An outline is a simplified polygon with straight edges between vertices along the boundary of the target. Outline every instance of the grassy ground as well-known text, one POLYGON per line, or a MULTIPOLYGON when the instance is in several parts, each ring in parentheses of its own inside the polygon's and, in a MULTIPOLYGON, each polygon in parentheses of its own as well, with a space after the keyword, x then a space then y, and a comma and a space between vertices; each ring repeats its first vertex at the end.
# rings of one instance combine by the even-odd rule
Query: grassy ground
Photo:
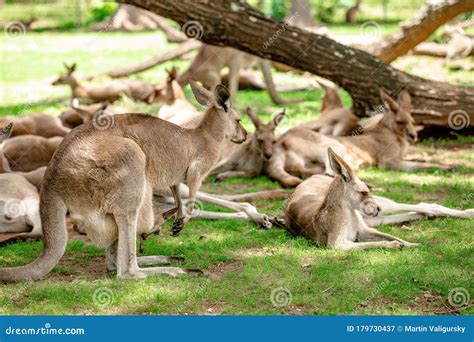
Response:
MULTIPOLYGON (((165 226, 161 236, 152 236, 146 243, 146 254, 181 255, 187 257, 183 267, 202 268, 209 272, 209 277, 170 279, 162 276, 138 281, 118 281, 113 274, 105 273, 104 250, 76 241, 71 241, 61 262, 46 279, 36 282, 0 286, 0 314, 319 314, 473 314, 473 307, 456 309, 448 304, 448 293, 455 288, 463 288, 473 295, 473 263, 472 220, 441 218, 411 223, 405 226, 383 226, 381 230, 421 244, 420 248, 408 250, 377 250, 342 252, 317 247, 302 238, 294 239, 281 229, 262 230, 250 222, 198 220, 189 224, 179 238, 169 237, 169 225, 165 226), (281 293, 288 305, 277 306, 271 301, 272 294, 281 293)), ((1 85, 0 114, 26 114, 40 110, 55 115, 67 106, 69 91, 66 87, 51 87, 50 82, 62 69, 61 62, 78 62, 79 71, 86 74, 107 70, 115 66, 133 63, 156 54, 165 44, 162 36, 150 33, 50 33, 29 33, 14 40, 1 36, 1 85)), ((457 208, 474 208, 474 137, 463 137, 452 140, 432 140, 418 144, 410 153, 427 159, 459 164, 458 169, 449 173, 433 170, 415 173, 370 169, 359 172, 360 177, 374 185, 376 193, 400 201, 411 203, 436 201, 441 204, 457 208)), ((217 184, 210 180, 203 186, 206 191, 217 193, 235 193, 278 188, 277 184, 263 177, 250 180, 236 178, 217 184)), ((288 107, 288 117, 281 125, 286 129, 316 115, 320 105, 320 90, 286 94, 290 97, 306 96, 306 102, 288 107)), ((12 266, 25 264, 36 258, 42 247, 41 242, 15 243, 0 249, 0 266, 12 266)), ((235 104, 240 111, 250 104, 266 118, 278 109, 263 91, 241 91, 235 104)), ((283 201, 260 201, 255 204, 265 213, 282 216, 283 201)), ((168 64, 139 75, 145 79, 156 82, 163 79, 168 64)), ((157 111, 158 106, 144 107, 123 99, 118 105, 134 110, 157 111)), ((469 75, 449 73, 440 69, 452 82, 469 83, 469 75)), ((419 58, 410 60, 420 66, 432 62, 428 59, 419 58)), ((402 68, 407 60, 403 58, 397 62, 402 68)), ((351 104, 348 96, 343 94, 346 105, 351 104)), ((246 128, 251 128, 249 121, 244 117, 246 128)), ((182 68, 188 62, 178 62, 182 68)), ((279 81, 287 77, 279 74, 279 81)), ((204 208, 218 210, 208 205, 204 208)))

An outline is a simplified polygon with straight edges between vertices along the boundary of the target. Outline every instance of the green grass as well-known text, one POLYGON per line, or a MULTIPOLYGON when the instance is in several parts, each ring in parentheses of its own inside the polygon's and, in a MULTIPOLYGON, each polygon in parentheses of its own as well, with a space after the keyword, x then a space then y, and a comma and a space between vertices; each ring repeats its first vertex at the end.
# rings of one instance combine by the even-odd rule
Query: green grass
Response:
MULTIPOLYGON (((184 267, 201 268, 210 272, 208 277, 185 277, 174 279, 159 276, 137 281, 116 280, 114 274, 105 272, 104 250, 76 241, 71 241, 61 262, 45 280, 35 282, 0 286, 0 314, 318 314, 473 314, 473 308, 454 310, 448 305, 448 294, 452 288, 463 287, 474 295, 472 281, 473 265, 472 220, 439 218, 411 223, 402 229, 398 226, 383 226, 381 230, 421 244, 420 248, 405 250, 375 250, 344 252, 320 248, 302 238, 292 238, 282 229, 261 230, 255 224, 246 222, 201 220, 190 223, 178 239, 169 236, 169 224, 165 225, 162 236, 153 236, 146 241, 146 255, 182 255, 186 257, 184 267), (291 293, 291 301, 288 306, 278 307, 272 304, 271 292, 282 287, 291 293)), ((165 47, 164 38, 156 33, 127 33, 46 32, 28 34, 15 40, 0 37, 1 59, 1 83, 0 114, 25 115, 39 110, 55 115, 67 106, 69 91, 66 87, 51 87, 50 82, 62 69, 62 62, 77 62, 81 73, 90 74, 137 62, 152 56, 165 47)), ((411 151, 430 160, 458 163, 461 167, 450 173, 433 170, 417 173, 408 173, 370 168, 357 174, 373 185, 376 193, 405 203, 434 202, 456 208, 474 208, 474 180, 473 137, 461 137, 456 140, 425 141, 411 151)), ((314 90, 284 94, 289 97, 305 96, 308 101, 287 107, 288 117, 282 123, 283 128, 290 128, 319 112, 321 91, 314 90)), ((216 193, 237 193, 278 188, 278 184, 262 176, 251 180, 236 178, 220 183, 206 182, 202 189, 216 193)), ((17 243, 0 248, 0 266, 23 265, 35 259, 43 248, 40 242, 17 243)), ((257 91, 240 91, 235 105, 241 111, 250 104, 265 120, 282 107, 274 105, 266 93, 257 91)), ((258 209, 270 215, 282 216, 284 201, 257 201, 258 209)), ((138 76, 153 82, 163 80, 168 63, 138 76)), ((159 107, 139 105, 123 100, 117 104, 131 111, 144 110, 156 113, 159 107)), ((469 82, 469 78, 461 73, 449 73, 459 83, 469 82)), ((350 98, 343 92, 344 103, 350 106, 350 98)), ((427 60, 420 58, 412 61, 423 65, 427 60)), ((277 83, 281 82, 287 75, 277 75, 277 83)), ((244 124, 251 129, 249 120, 244 117, 244 124)), ((206 209, 223 210, 206 204, 206 209)), ((188 62, 179 62, 182 71, 188 62)))

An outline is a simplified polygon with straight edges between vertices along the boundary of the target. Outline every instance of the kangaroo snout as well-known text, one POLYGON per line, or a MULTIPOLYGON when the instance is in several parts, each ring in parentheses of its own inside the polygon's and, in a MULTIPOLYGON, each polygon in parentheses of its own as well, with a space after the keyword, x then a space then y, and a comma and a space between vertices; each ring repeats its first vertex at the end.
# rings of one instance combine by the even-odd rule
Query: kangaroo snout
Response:
POLYGON ((375 217, 380 213, 381 209, 380 205, 372 198, 369 199, 363 202, 362 207, 362 209, 363 213, 369 216, 375 217))

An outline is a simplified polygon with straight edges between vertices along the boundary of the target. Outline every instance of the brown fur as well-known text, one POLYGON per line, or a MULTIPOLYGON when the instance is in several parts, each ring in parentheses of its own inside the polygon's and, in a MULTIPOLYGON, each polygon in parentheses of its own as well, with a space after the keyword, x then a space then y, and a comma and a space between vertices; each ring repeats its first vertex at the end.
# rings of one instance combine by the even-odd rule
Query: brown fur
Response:
POLYGON ((224 87, 218 86, 213 94, 195 84, 191 85, 199 103, 211 103, 201 123, 196 129, 185 129, 163 120, 142 114, 112 116, 113 124, 107 128, 99 130, 92 123, 84 124, 67 135, 47 168, 40 198, 40 214, 44 237, 44 251, 37 260, 26 266, 0 269, 0 281, 7 282, 39 279, 52 270, 64 253, 67 240, 65 216, 68 210, 72 219, 81 224, 91 241, 99 246, 107 247, 107 265, 109 269, 117 269, 117 274, 120 278, 137 277, 160 273, 174 276, 191 272, 173 267, 138 268, 139 260, 136 253, 136 235, 153 231, 154 221, 152 199, 153 189, 175 189, 178 184, 186 179, 190 189, 190 199, 185 217, 179 217, 184 225, 192 215, 196 194, 204 178, 218 160, 220 146, 227 137, 239 143, 245 140, 246 132, 240 124, 240 117, 229 105, 229 93, 224 87))
POLYGON ((250 107, 247 107, 247 114, 251 120, 255 127, 255 133, 249 135, 247 141, 240 145, 238 145, 226 142, 221 150, 220 160, 212 172, 218 180, 223 180, 235 176, 251 178, 261 175, 264 168, 264 163, 268 161, 271 157, 273 152, 273 145, 276 141, 275 130, 278 124, 282 121, 285 114, 284 110, 274 116, 272 120, 268 123, 264 124, 250 107))
POLYGON ((300 125, 297 127, 305 128, 328 135, 339 136, 343 136, 350 135, 351 133, 359 131, 358 117, 354 115, 351 109, 344 108, 337 87, 333 88, 326 85, 320 82, 318 83, 324 91, 324 95, 322 101, 321 113, 317 119, 300 125))
POLYGON ((345 159, 351 168, 356 170, 364 167, 373 166, 411 171, 434 167, 449 170, 451 166, 432 163, 427 163, 404 160, 410 143, 414 143, 417 138, 417 133, 414 125, 414 121, 409 112, 410 108, 410 97, 407 91, 401 92, 397 103, 382 91, 381 96, 383 100, 388 102, 389 106, 382 119, 377 120, 376 124, 364 129, 363 133, 359 135, 346 137, 331 137, 303 128, 291 129, 280 137, 274 147, 273 155, 265 170, 270 177, 277 180, 285 187, 294 187, 301 183, 302 179, 318 173, 331 172, 326 152, 327 148, 330 147, 345 159))
POLYGON ((73 74, 76 68, 76 63, 71 66, 65 65, 66 69, 65 73, 59 76, 52 84, 55 85, 69 85, 72 92, 72 98, 85 99, 89 100, 95 103, 100 102, 113 102, 119 99, 123 95, 129 96, 130 98, 148 103, 153 103, 155 99, 155 87, 141 80, 122 80, 109 82, 108 84, 91 88, 81 85, 75 75, 73 74))
POLYGON ((328 153, 328 158, 336 177, 332 178, 327 176, 319 175, 313 176, 299 185, 288 201, 285 211, 287 228, 293 235, 307 237, 319 245, 341 249, 359 249, 381 247, 395 248, 416 246, 393 236, 379 232, 367 226, 362 217, 361 212, 369 216, 377 216, 381 210, 380 206, 371 195, 367 185, 359 179, 345 162, 329 148, 328 153), (363 241, 383 240, 376 242, 354 242, 363 241))
POLYGON ((48 138, 56 136, 65 136, 69 132, 68 128, 64 127, 59 119, 45 114, 31 114, 26 116, 14 117, 4 117, 0 119, 0 127, 5 127, 8 123, 13 122, 13 129, 10 135, 13 137, 21 135, 36 135, 48 138))
POLYGON ((213 89, 217 84, 222 83, 221 71, 227 67, 229 70, 228 80, 231 97, 234 98, 237 92, 239 83, 239 73, 241 69, 257 63, 259 64, 265 81, 267 91, 272 99, 277 104, 286 104, 299 102, 303 99, 285 99, 280 96, 276 90, 273 81, 271 73, 271 64, 269 60, 264 60, 233 48, 229 47, 222 47, 203 44, 188 70, 178 78, 179 84, 184 87, 191 79, 201 82, 207 89, 213 89))

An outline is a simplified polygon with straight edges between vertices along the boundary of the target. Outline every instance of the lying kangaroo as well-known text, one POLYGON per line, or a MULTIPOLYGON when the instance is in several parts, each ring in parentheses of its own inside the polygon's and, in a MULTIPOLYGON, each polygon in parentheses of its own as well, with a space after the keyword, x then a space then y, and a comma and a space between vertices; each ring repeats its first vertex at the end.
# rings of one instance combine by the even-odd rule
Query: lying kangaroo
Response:
POLYGON ((414 121, 410 114, 411 101, 409 93, 405 90, 400 93, 397 102, 381 90, 381 98, 389 104, 382 118, 375 123, 364 128, 363 134, 346 137, 331 137, 303 128, 291 129, 280 137, 274 147, 273 155, 266 167, 266 173, 272 178, 279 181, 284 187, 294 187, 302 182, 301 178, 305 178, 318 173, 332 173, 326 151, 329 146, 340 155, 355 170, 365 167, 372 166, 383 167, 408 171, 415 171, 428 168, 439 168, 445 170, 450 170, 452 166, 432 163, 404 160, 410 143, 414 143, 417 139, 417 132, 414 126, 414 121))
POLYGON ((173 67, 168 73, 167 81, 165 87, 160 92, 159 99, 165 103, 161 107, 158 113, 158 117, 183 127, 190 128, 195 128, 203 118, 203 113, 200 112, 187 100, 183 91, 176 79, 178 73, 177 69, 173 67))
POLYGON ((27 172, 32 171, 44 166, 47 166, 53 155, 63 139, 63 137, 55 137, 47 138, 35 135, 21 135, 9 139, 4 142, 2 150, 3 157, 8 163, 9 167, 10 168, 2 171, 18 171, 27 172))
POLYGON ((91 121, 95 115, 106 111, 107 114, 117 114, 116 109, 111 107, 108 103, 99 103, 88 105, 80 105, 78 99, 73 99, 71 102, 71 109, 63 111, 59 117, 64 126, 74 128, 84 123, 91 121))
POLYGON ((178 215, 181 226, 191 218, 197 192, 204 178, 218 160, 220 146, 226 138, 242 144, 246 137, 246 132, 240 123, 240 116, 230 105, 230 94, 225 87, 218 85, 213 94, 196 84, 191 82, 192 89, 199 103, 209 105, 200 124, 196 129, 185 129, 163 120, 147 115, 140 114, 112 116, 113 124, 105 129, 96 129, 92 123, 82 125, 66 136, 47 168, 40 197, 40 214, 44 238, 44 250, 37 260, 26 266, 0 269, 0 281, 9 282, 40 279, 52 270, 64 253, 67 241, 65 216, 68 211, 73 219, 84 227, 89 238, 98 246, 107 247, 107 266, 109 270, 116 269, 118 278, 140 278, 152 274, 166 274, 174 276, 196 272, 173 267, 139 268, 139 263, 162 262, 162 257, 136 258, 136 234, 146 233, 153 228, 154 221, 152 203, 153 189, 172 189, 177 204, 181 203, 177 185, 185 178, 190 187, 188 207, 185 216, 178 204, 178 215))
POLYGON ((359 180, 349 165, 329 147, 328 152, 329 163, 337 177, 332 178, 324 175, 316 175, 308 179, 299 185, 289 200, 285 209, 286 222, 288 231, 295 236, 305 236, 320 245, 343 250, 376 248, 381 247, 391 248, 414 247, 419 244, 410 243, 391 235, 379 231, 368 226, 362 217, 361 212, 371 217, 376 217, 382 209, 372 196, 366 184, 359 180))
POLYGON ((48 138, 56 136, 65 136, 70 130, 62 125, 61 121, 57 118, 46 114, 32 114, 24 116, 16 117, 10 116, 0 118, 0 127, 4 127, 11 122, 13 123, 13 129, 10 136, 14 137, 20 135, 26 135, 26 134, 42 136, 48 138))
POLYGON ((353 132, 358 132, 360 127, 358 123, 360 119, 355 115, 354 115, 351 109, 344 108, 337 87, 333 88, 322 83, 318 81, 318 83, 324 91, 324 95, 322 99, 322 105, 319 117, 315 120, 298 125, 299 128, 306 128, 326 135, 341 136, 349 135, 353 132))
POLYGON ((66 68, 66 72, 53 82, 52 85, 69 85, 72 91, 72 98, 87 99, 95 103, 98 102, 112 102, 118 100, 122 95, 126 95, 133 99, 149 103, 153 103, 155 99, 155 87, 141 80, 123 80, 113 81, 106 85, 98 86, 91 88, 81 85, 78 80, 73 74, 76 69, 76 65, 75 63, 71 66, 64 64, 66 68))
MULTIPOLYGON (((27 173, 15 173, 9 172, 0 174, 0 233, 31 232, 37 237, 41 234, 41 224, 39 216, 39 195, 44 168, 27 173)), ((0 130, 0 143, 2 143, 9 137, 13 130, 13 124, 11 123, 0 130)))
POLYGON ((265 124, 261 121, 252 109, 248 106, 247 113, 255 127, 255 133, 250 135, 245 143, 239 145, 231 144, 227 142, 222 146, 220 160, 213 170, 211 174, 217 174, 215 179, 222 180, 235 176, 251 178, 255 177, 261 174, 264 168, 264 163, 272 157, 273 149, 273 145, 276 141, 275 130, 278 124, 282 121, 285 114, 285 110, 275 115, 269 123, 265 124))
POLYGON ((222 83, 222 79, 221 72, 225 67, 229 67, 229 87, 231 98, 235 98, 238 89, 239 81, 239 71, 243 68, 247 67, 257 62, 259 63, 267 89, 272 100, 277 104, 287 104, 301 102, 303 99, 284 99, 276 91, 271 72, 271 62, 251 55, 230 47, 221 47, 204 44, 202 44, 201 48, 187 71, 178 77, 178 83, 183 87, 192 79, 201 82, 207 89, 213 89, 217 84, 222 83))

